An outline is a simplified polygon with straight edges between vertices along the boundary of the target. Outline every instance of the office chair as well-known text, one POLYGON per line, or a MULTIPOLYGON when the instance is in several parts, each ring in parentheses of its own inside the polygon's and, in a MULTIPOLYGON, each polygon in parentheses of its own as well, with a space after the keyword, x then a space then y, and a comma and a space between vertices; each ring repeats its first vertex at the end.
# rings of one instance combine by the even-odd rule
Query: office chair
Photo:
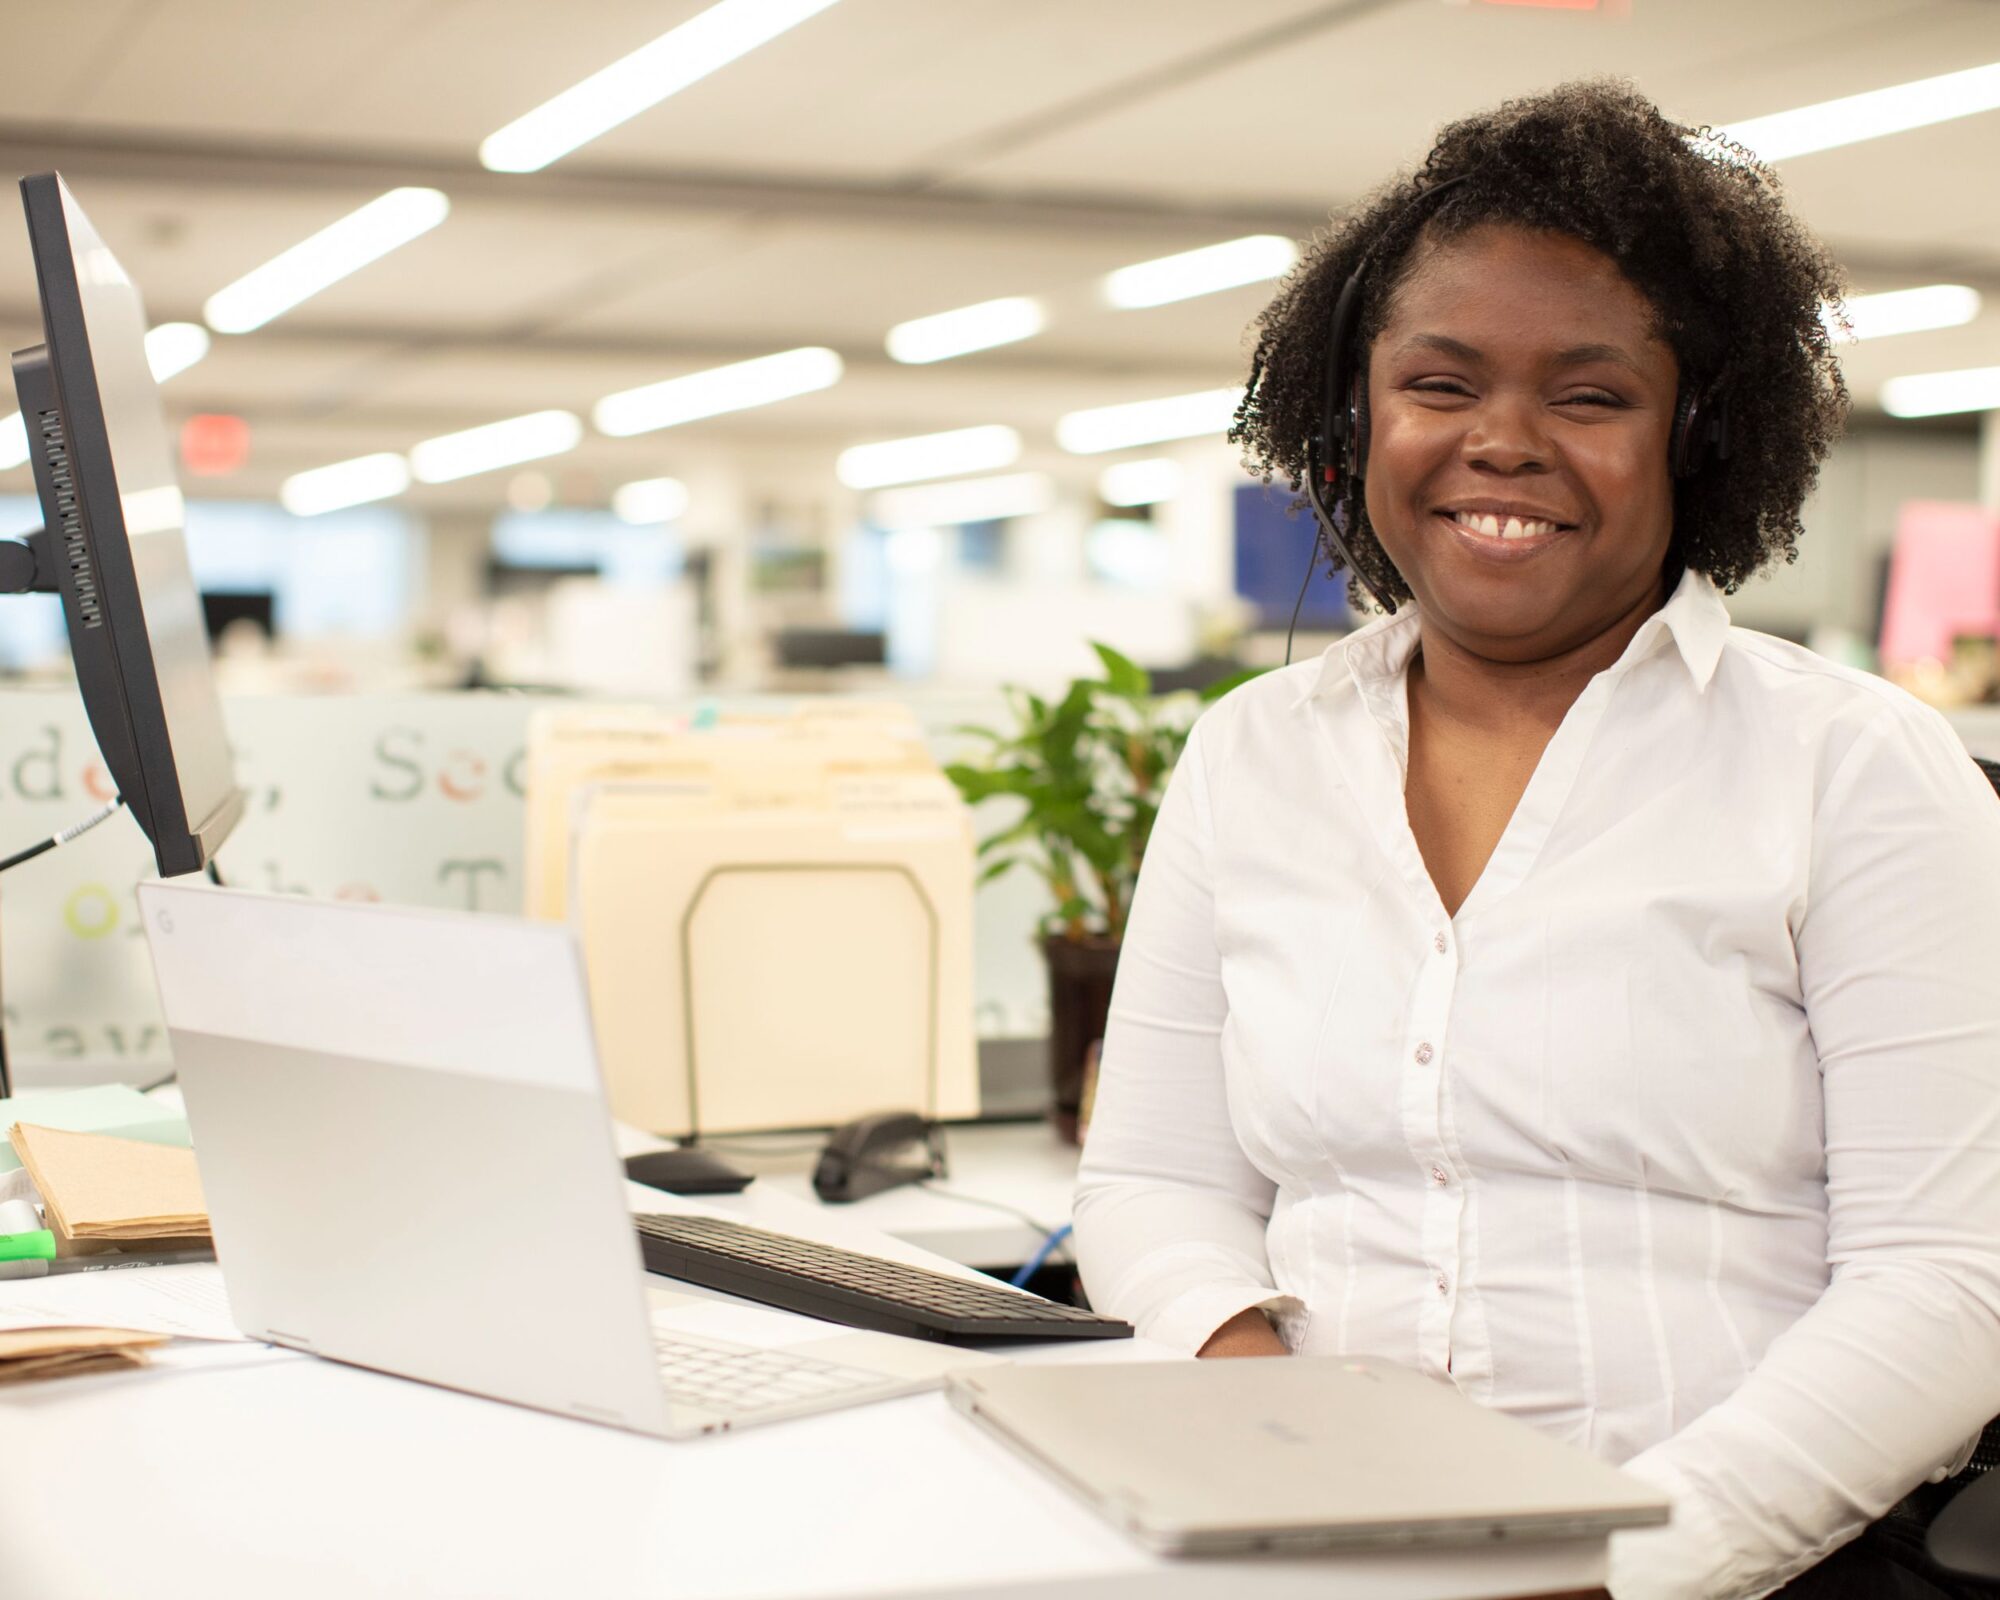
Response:
MULTIPOLYGON (((2000 1418, 1986 1426, 1962 1479, 1964 1485, 1934 1518, 1926 1533, 1926 1549, 1933 1563, 1956 1576, 2000 1581, 2000 1469, 2000 1418)), ((2000 796, 2000 762, 1974 757, 1977 765, 2000 796)))

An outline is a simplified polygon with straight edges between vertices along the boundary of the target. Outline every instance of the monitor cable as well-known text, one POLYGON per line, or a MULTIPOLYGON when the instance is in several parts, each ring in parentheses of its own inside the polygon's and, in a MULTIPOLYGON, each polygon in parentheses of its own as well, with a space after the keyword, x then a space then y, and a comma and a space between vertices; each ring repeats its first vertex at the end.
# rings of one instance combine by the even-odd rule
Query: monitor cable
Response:
POLYGON ((70 842, 107 820, 124 807, 123 796, 116 796, 108 804, 82 821, 56 833, 32 846, 0 860, 0 873, 70 842))
MULTIPOLYGON (((0 873, 69 842, 106 820, 123 807, 122 796, 115 796, 112 801, 84 820, 0 861, 0 873)), ((5 1045, 4 1029, 0 1029, 0 1100, 11 1097, 13 1089, 5 1045)))

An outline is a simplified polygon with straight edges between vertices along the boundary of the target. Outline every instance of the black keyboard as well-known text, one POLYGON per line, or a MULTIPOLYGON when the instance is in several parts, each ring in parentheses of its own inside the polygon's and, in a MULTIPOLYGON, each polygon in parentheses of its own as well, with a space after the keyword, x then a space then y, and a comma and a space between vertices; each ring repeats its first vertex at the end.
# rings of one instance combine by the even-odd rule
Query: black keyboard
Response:
POLYGON ((1134 1333, 1129 1323, 996 1284, 967 1280, 725 1220, 685 1215, 643 1214, 634 1218, 648 1271, 854 1327, 935 1340, 1122 1338, 1134 1333))

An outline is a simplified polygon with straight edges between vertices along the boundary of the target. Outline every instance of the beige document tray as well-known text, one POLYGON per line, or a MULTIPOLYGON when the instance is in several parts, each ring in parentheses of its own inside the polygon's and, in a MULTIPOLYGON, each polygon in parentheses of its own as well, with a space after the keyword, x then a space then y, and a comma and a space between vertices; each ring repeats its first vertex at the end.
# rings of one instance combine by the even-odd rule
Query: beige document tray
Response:
POLYGON ((599 1051, 615 1116, 662 1135, 826 1126, 882 1109, 910 1108, 938 1118, 976 1116, 978 1104, 972 1013, 972 832, 962 801, 936 773, 900 780, 900 804, 886 804, 885 780, 871 780, 867 803, 720 812, 636 784, 588 790, 573 839, 573 914, 584 953, 599 1051))
POLYGON ((833 702, 774 716, 731 714, 699 729, 649 708, 601 705, 540 711, 529 720, 523 877, 525 914, 554 921, 568 914, 571 839, 579 796, 599 784, 650 783, 691 803, 724 810, 779 804, 828 804, 834 787, 864 776, 937 773, 909 710, 897 704, 833 702))

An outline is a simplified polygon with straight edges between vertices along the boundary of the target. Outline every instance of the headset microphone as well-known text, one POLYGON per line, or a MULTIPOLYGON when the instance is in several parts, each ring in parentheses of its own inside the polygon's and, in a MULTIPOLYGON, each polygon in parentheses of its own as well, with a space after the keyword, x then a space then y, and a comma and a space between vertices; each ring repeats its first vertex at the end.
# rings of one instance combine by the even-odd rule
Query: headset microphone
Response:
MULTIPOLYGON (((1357 334, 1366 275, 1381 234, 1366 249, 1343 285, 1329 326, 1320 429, 1316 440, 1309 441, 1303 488, 1320 530, 1293 615, 1293 632, 1305 593, 1322 553, 1335 554, 1382 609, 1393 614, 1398 607, 1357 563, 1347 545, 1334 511, 1329 509, 1324 495, 1328 486, 1338 484, 1345 502, 1347 527, 1358 523, 1359 497, 1356 490, 1365 468, 1367 441, 1366 395, 1356 378, 1347 374, 1348 358, 1357 334)), ((1473 175, 1462 174, 1429 187, 1410 202, 1409 212, 1426 207, 1473 175)), ((1288 631, 1286 662, 1290 663, 1292 632, 1288 631)))

